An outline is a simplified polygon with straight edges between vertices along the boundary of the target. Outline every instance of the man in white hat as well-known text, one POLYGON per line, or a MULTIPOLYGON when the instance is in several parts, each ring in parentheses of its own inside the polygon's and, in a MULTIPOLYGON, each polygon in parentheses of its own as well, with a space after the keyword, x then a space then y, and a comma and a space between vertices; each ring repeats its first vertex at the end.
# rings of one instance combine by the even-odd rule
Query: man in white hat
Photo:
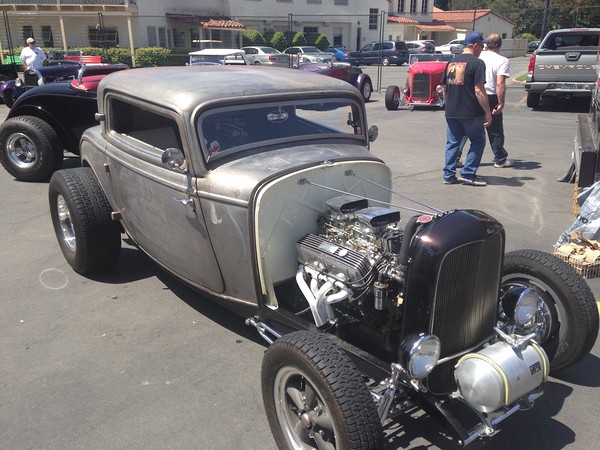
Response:
POLYGON ((35 70, 41 68, 44 64, 46 57, 42 49, 36 46, 36 42, 34 38, 31 37, 26 40, 27 46, 21 52, 20 56, 23 66, 25 70, 35 70))

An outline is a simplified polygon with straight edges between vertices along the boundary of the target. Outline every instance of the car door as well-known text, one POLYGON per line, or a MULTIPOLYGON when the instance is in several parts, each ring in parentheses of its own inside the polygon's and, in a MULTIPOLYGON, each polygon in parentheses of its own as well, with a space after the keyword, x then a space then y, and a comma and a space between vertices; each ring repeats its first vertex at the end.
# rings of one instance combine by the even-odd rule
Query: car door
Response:
POLYGON ((374 43, 372 43, 365 45, 360 51, 360 58, 359 62, 362 64, 372 64, 374 61, 375 53, 373 49, 374 49, 374 43))
POLYGON ((111 202, 120 215, 127 232, 139 247, 153 259, 193 285, 203 287, 218 293, 224 292, 224 285, 199 204, 195 188, 196 182, 192 175, 181 170, 169 168, 160 159, 165 148, 177 148, 185 153, 175 113, 158 107, 113 95, 107 97, 109 103, 107 123, 110 144, 106 147, 107 163, 113 197, 111 202))
POLYGON ((260 62, 260 59, 258 55, 258 50, 254 48, 247 47, 242 49, 246 54, 252 64, 255 64, 257 60, 260 62))

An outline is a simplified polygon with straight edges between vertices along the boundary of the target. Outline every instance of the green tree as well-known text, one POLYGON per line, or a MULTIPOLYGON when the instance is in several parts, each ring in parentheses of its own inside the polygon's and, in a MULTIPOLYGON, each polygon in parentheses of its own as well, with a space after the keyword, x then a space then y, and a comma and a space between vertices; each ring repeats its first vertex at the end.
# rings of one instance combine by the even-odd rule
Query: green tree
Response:
POLYGON ((319 34, 315 40, 314 46, 315 45, 319 50, 323 51, 329 47, 330 43, 326 35, 322 34, 319 34))
POLYGON ((265 39, 261 33, 257 30, 253 29, 245 29, 242 35, 243 46, 261 46, 266 44, 265 39))
POLYGON ((271 46, 275 48, 280 51, 284 51, 283 50, 288 47, 288 42, 283 32, 275 32, 271 40, 271 46))
POLYGON ((301 32, 296 32, 291 40, 291 45, 296 46, 303 46, 307 45, 307 41, 303 33, 301 32))

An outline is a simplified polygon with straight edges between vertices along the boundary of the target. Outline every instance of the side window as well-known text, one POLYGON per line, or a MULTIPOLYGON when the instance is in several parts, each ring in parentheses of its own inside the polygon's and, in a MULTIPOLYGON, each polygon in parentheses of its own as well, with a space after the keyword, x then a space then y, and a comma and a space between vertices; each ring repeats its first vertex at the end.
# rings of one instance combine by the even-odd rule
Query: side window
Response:
POLYGON ((373 45, 373 50, 378 51, 376 50, 380 50, 382 46, 381 45, 380 43, 377 43, 373 45))
POLYGON ((125 137, 133 138, 143 143, 156 148, 161 152, 165 149, 175 147, 182 150, 182 146, 177 124, 173 118, 147 110, 137 105, 129 103, 117 98, 112 98, 110 102, 110 121, 109 126, 111 130, 125 137))
POLYGON ((374 45, 372 44, 368 44, 364 46, 361 50, 362 51, 370 51, 374 49, 374 45))
POLYGON ((383 48, 389 50, 389 49, 393 49, 394 48, 394 44, 390 42, 387 42, 383 44, 383 48))

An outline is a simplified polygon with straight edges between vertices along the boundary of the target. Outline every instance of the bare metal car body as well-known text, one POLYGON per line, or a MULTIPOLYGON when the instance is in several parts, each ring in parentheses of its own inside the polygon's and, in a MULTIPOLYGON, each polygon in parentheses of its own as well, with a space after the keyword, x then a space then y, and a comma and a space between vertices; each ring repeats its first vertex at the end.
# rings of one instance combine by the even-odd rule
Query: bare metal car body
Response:
POLYGON ((73 268, 83 274, 109 269, 118 259, 122 229, 157 263, 184 281, 241 314, 270 344, 263 360, 261 380, 266 413, 278 448, 381 449, 384 445, 382 423, 418 406, 450 426, 451 433, 462 445, 495 433, 499 421, 533 404, 550 369, 569 366, 589 353, 598 332, 598 311, 589 287, 567 264, 543 252, 522 251, 504 256, 504 229, 486 213, 471 210, 441 211, 404 208, 417 213, 401 229, 399 212, 392 202, 390 167, 367 150, 377 131, 368 127, 364 102, 359 91, 344 81, 300 71, 284 71, 279 68, 208 66, 202 67, 140 69, 112 74, 100 82, 97 117, 102 125, 88 129, 81 138, 81 168, 57 171, 49 186, 50 211, 61 251, 73 268))

